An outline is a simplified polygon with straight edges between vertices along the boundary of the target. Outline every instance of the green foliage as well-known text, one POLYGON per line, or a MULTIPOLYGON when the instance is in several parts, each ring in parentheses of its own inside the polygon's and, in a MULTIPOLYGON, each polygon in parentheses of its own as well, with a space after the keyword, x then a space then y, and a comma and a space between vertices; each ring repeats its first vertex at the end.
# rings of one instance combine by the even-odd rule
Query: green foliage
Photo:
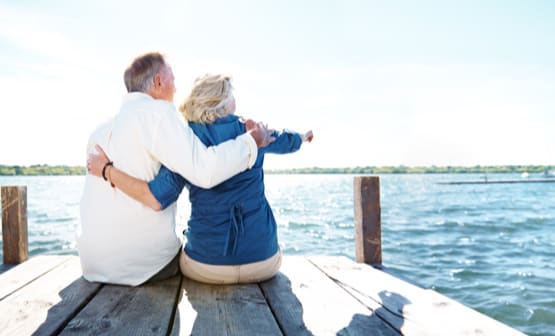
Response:
MULTIPOLYGON (((548 170, 552 170, 554 166, 534 165, 483 166, 422 166, 410 167, 401 165, 399 166, 378 166, 331 168, 310 167, 279 170, 266 170, 266 173, 273 174, 433 174, 456 173, 474 173, 478 174, 493 173, 542 173, 548 170)), ((44 165, 32 165, 28 167, 15 165, 14 166, 0 165, 0 176, 13 175, 24 175, 28 176, 39 175, 85 175, 85 167, 81 166, 74 166, 58 165, 54 166, 44 165)))
POLYGON ((16 166, 0 165, 0 176, 13 175, 33 176, 42 175, 85 175, 85 168, 81 166, 74 166, 58 165, 54 166, 44 165, 32 165, 28 167, 15 165, 16 166))

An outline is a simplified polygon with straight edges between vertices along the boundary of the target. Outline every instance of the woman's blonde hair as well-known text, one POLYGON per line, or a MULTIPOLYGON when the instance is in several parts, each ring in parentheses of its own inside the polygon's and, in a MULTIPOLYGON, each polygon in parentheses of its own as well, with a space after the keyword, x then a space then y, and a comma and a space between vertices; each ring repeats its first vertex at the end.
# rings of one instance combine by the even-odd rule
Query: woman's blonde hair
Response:
POLYGON ((192 122, 207 124, 213 123, 217 119, 227 115, 226 107, 232 100, 232 92, 231 78, 224 75, 213 75, 207 74, 196 79, 190 94, 179 107, 186 120, 192 122))

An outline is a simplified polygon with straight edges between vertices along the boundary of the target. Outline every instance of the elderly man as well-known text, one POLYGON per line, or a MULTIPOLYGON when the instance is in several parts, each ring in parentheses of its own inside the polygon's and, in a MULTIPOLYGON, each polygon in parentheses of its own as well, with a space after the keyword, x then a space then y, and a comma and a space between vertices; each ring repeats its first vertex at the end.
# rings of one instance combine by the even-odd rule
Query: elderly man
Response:
MULTIPOLYGON (((252 166, 256 160, 258 147, 263 147, 273 140, 265 127, 258 124, 248 132, 234 139, 213 147, 205 147, 185 123, 173 104, 175 89, 172 69, 160 53, 149 53, 136 58, 125 72, 124 79, 128 94, 124 97, 119 113, 111 120, 99 126, 89 138, 87 153, 93 153, 96 143, 106 150, 114 165, 139 179, 148 181, 153 179, 162 164, 199 186, 209 188, 252 166)), ((162 211, 156 212, 132 199, 111 186, 109 182, 109 166, 104 166, 103 179, 87 174, 81 204, 81 226, 76 239, 84 277, 90 281, 136 286, 150 280, 163 279, 178 273, 178 259, 181 243, 175 232, 175 203, 162 211)))

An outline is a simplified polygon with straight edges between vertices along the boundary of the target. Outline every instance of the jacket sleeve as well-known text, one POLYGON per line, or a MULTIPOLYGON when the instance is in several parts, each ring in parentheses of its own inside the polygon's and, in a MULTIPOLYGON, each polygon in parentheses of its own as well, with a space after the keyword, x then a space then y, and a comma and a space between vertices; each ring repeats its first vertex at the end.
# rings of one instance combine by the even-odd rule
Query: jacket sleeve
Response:
POLYGON ((266 153, 283 154, 292 153, 300 149, 302 142, 302 138, 300 134, 287 130, 283 130, 282 132, 274 131, 273 136, 277 139, 272 143, 267 146, 268 147, 260 148, 261 152, 266 153))
POLYGON ((255 163, 258 151, 256 143, 250 134, 244 134, 215 146, 207 147, 196 137, 191 129, 177 112, 174 106, 169 107, 161 112, 161 116, 152 135, 152 146, 150 151, 151 155, 173 172, 177 173, 193 184, 203 188, 210 188, 239 173, 251 167, 255 163))
POLYGON ((150 191, 160 204, 162 209, 166 208, 177 200, 184 187, 189 183, 181 176, 171 171, 164 166, 162 166, 154 179, 148 183, 150 191))

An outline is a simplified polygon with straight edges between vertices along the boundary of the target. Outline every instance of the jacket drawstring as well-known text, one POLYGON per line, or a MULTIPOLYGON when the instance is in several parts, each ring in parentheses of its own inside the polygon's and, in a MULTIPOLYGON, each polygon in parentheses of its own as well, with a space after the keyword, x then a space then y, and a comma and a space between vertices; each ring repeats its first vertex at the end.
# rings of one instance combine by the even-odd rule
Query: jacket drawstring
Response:
POLYGON ((239 235, 243 234, 244 229, 242 206, 237 204, 230 209, 230 225, 227 236, 226 241, 223 252, 225 256, 231 255, 235 255, 238 244, 239 235))

